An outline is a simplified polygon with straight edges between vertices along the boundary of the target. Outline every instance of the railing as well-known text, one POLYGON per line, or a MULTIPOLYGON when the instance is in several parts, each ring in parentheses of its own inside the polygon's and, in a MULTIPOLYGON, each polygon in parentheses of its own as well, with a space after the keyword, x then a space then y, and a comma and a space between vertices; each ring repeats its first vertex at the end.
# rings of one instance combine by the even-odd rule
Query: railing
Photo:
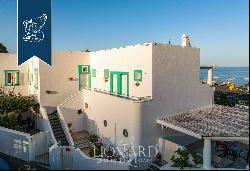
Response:
POLYGON ((41 122, 43 122, 47 125, 43 126, 48 129, 48 133, 49 132, 51 137, 53 141, 53 142, 51 143, 56 144, 57 141, 56 140, 52 129, 50 124, 46 110, 44 107, 40 106, 40 113, 41 113, 43 117, 43 121, 41 122))
POLYGON ((125 94, 123 94, 121 95, 117 93, 113 93, 107 90, 105 90, 94 88, 93 90, 96 92, 107 94, 118 97, 130 100, 137 102, 142 102, 149 101, 153 100, 151 96, 140 97, 132 96, 128 96, 125 94))
POLYGON ((67 139, 69 144, 69 146, 73 146, 75 145, 73 139, 71 135, 67 124, 62 114, 60 107, 63 107, 59 105, 58 107, 57 105, 57 114, 59 118, 62 128, 67 139))
POLYGON ((67 98, 60 104, 58 105, 61 106, 62 106, 69 102, 69 101, 79 94, 84 90, 82 89, 79 91, 78 91, 71 95, 67 98))

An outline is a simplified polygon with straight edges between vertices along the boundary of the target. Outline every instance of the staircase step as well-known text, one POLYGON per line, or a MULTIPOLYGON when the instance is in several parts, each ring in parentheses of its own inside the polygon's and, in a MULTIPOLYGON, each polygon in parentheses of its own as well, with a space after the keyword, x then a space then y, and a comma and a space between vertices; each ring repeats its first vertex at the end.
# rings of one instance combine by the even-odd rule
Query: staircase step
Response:
POLYGON ((73 138, 74 142, 77 142, 75 143, 80 142, 85 142, 90 141, 88 137, 84 137, 86 138, 79 138, 77 139, 73 138))
POLYGON ((63 131, 64 130, 60 127, 56 128, 52 128, 52 129, 54 133, 59 131, 63 131))
POLYGON ((82 149, 91 148, 91 143, 85 143, 81 144, 76 144, 78 148, 82 149))
POLYGON ((57 118, 49 118, 50 122, 58 122, 59 120, 59 122, 61 121, 57 118))
POLYGON ((49 121, 54 135, 58 143, 59 139, 60 141, 62 146, 68 146, 69 144, 66 137, 63 129, 59 118, 58 119, 57 111, 55 111, 49 114, 48 115, 49 121))
POLYGON ((53 124, 59 124, 61 122, 58 120, 50 120, 50 123, 53 124))

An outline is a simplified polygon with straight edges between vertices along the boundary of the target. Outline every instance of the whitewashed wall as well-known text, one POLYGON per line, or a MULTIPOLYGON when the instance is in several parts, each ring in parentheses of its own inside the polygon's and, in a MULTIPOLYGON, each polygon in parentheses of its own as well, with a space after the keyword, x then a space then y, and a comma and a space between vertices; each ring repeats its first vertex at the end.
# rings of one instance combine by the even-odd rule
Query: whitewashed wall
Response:
MULTIPOLYGON (((140 132, 143 131, 139 129, 140 127, 142 114, 141 111, 141 103, 137 103, 131 100, 121 98, 107 94, 97 92, 93 91, 85 90, 83 92, 84 100, 84 104, 87 103, 89 108, 84 108, 84 111, 87 115, 87 117, 94 121, 97 128, 97 132, 103 139, 106 144, 119 144, 122 142, 132 141, 136 144, 140 144, 140 132), (127 129, 129 137, 128 138, 124 137, 123 133, 123 129, 127 129), (104 126, 104 120, 107 120, 107 127, 104 126)), ((93 125, 93 123, 90 124, 93 125)))
MULTIPOLYGON (((27 74, 28 69, 27 69, 28 67, 26 63, 21 65, 20 67, 17 67, 17 56, 16 54, 8 53, 0 53, 0 86, 5 84, 4 74, 4 70, 20 70, 20 84, 19 86, 15 86, 15 92, 18 93, 20 93, 24 95, 28 95, 28 74, 27 74)), ((6 86, 4 87, 8 90, 12 90, 14 87, 14 86, 6 86)))
POLYGON ((41 105, 44 106, 56 106, 61 103, 68 97, 74 93, 78 90, 78 65, 85 64, 89 64, 89 60, 88 53, 82 52, 53 52, 52 63, 53 67, 49 67, 46 63, 40 62, 40 95, 41 105), (52 94, 46 94, 46 90, 52 91, 52 94), (70 77, 74 78, 72 79, 74 80, 69 80, 70 77))
POLYGON ((107 83, 104 80, 104 69, 109 69, 109 71, 129 72, 129 95, 132 96, 141 97, 148 96, 152 96, 152 43, 147 43, 149 44, 129 46, 124 47, 98 51, 90 53, 90 65, 92 69, 96 69, 96 77, 91 77, 92 84, 92 88, 95 88, 103 90, 110 91, 110 78, 107 83), (134 75, 134 70, 142 70, 142 81, 139 87, 135 86, 134 75))
POLYGON ((28 88, 28 92, 31 96, 32 95, 36 96, 36 98, 40 103, 40 61, 38 57, 33 57, 27 61, 28 72, 27 73, 28 75, 26 76, 31 78, 28 78, 28 83, 27 81, 28 88), (37 83, 35 79, 35 74, 34 70, 37 69, 38 71, 38 78, 37 83), (30 73, 33 76, 29 76, 30 73))
POLYGON ((160 126, 156 122, 157 118, 168 115, 206 106, 213 104, 213 89, 207 85, 201 84, 199 80, 200 58, 200 51, 196 48, 184 47, 173 45, 168 45, 158 44, 153 46, 153 98, 152 103, 143 104, 142 109, 143 117, 141 121, 141 125, 140 130, 145 130, 141 132, 141 137, 146 137, 149 135, 154 135, 149 138, 145 138, 141 140, 146 144, 158 144, 158 140, 162 135, 162 131, 160 126))
POLYGON ((91 158, 87 156, 82 152, 78 149, 76 149, 69 147, 55 147, 50 150, 50 169, 57 170, 61 169, 80 170, 129 170, 129 163, 115 162, 100 162, 100 160, 99 159, 91 158), (70 150, 69 154, 62 154, 64 150, 64 148, 69 148, 70 150), (67 157, 66 162, 63 156, 67 157), (64 162, 64 163, 61 162, 65 161, 64 162), (66 156, 69 155, 68 157, 66 156))
POLYGON ((31 136, 28 134, 9 129, 1 127, 0 128, 0 140, 5 143, 0 143, 0 152, 26 161, 32 161, 36 159, 36 157, 45 153, 48 152, 48 146, 47 139, 48 133, 46 132, 41 132, 35 135, 31 136))

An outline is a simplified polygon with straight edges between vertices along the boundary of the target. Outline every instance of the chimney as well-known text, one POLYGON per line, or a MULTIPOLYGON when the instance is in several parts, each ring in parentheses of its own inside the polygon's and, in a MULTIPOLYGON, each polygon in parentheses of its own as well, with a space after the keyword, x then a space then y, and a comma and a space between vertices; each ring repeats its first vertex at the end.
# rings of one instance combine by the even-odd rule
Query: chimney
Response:
POLYGON ((190 39, 188 34, 183 34, 182 37, 182 46, 185 47, 191 47, 190 39))

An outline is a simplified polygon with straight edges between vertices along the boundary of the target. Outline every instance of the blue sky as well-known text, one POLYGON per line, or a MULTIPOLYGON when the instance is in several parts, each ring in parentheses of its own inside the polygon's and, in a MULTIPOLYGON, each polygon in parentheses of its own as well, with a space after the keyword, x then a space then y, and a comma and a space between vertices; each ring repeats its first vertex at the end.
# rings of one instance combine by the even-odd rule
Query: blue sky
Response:
MULTIPOLYGON (((90 50, 98 50, 153 41, 167 43, 170 39, 173 44, 180 44, 180 40, 182 33, 189 33, 192 45, 201 49, 201 64, 212 64, 220 66, 248 66, 249 60, 249 1, 247 0, 52 0, 52 45, 54 50, 85 50, 86 48, 90 50)), ((0 0, 0 42, 4 43, 11 52, 16 52, 16 0, 0 0)))

